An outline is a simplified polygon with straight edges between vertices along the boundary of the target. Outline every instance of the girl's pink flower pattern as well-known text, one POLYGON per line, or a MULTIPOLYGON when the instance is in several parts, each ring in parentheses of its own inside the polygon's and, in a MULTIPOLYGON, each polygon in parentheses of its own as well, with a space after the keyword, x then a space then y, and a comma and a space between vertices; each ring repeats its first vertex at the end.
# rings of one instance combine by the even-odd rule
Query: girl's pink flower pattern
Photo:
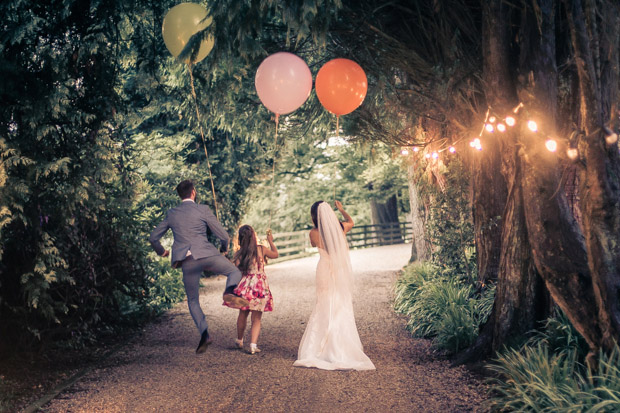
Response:
MULTIPOLYGON (((241 310, 246 310, 268 312, 273 310, 273 299, 269 287, 266 274, 265 274, 263 261, 261 261, 258 266, 256 265, 252 266, 248 272, 249 273, 245 273, 234 292, 249 301, 249 306, 241 308, 241 310)), ((223 305, 228 306, 225 302, 223 305)))

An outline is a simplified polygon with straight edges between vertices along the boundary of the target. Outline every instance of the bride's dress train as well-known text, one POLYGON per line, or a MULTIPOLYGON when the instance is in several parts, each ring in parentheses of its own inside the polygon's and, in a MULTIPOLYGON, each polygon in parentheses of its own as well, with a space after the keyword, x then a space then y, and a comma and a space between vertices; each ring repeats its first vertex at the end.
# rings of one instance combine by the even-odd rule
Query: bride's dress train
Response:
POLYGON ((325 215, 330 212, 334 219, 338 225, 330 234, 325 234, 324 242, 331 254, 319 247, 320 259, 317 267, 316 278, 316 291, 317 297, 315 307, 310 317, 299 347, 298 360, 294 362, 294 366, 305 367, 314 367, 327 370, 372 370, 376 367, 364 352, 357 329, 353 310, 351 293, 352 285, 351 267, 346 240, 335 215, 327 203, 319 205, 319 221, 323 215, 323 225, 319 224, 322 238, 326 219, 325 215), (321 210, 324 205, 328 208, 329 212, 321 210))

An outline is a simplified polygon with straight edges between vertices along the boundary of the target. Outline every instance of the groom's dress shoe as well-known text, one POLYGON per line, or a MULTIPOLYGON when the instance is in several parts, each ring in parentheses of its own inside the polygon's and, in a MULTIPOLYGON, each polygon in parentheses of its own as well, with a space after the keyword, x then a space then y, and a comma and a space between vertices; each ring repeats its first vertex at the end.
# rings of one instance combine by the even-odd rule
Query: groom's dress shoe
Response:
POLYGON ((205 352, 207 348, 213 341, 210 337, 208 333, 208 330, 206 330, 202 333, 200 341, 196 350, 196 354, 200 354, 205 352))
POLYGON ((223 300, 229 307, 238 309, 249 306, 249 301, 235 293, 234 292, 236 285, 233 285, 226 288, 223 296, 223 300))
POLYGON ((233 293, 224 293, 223 298, 224 301, 229 307, 238 309, 249 306, 249 301, 246 299, 240 296, 233 293))

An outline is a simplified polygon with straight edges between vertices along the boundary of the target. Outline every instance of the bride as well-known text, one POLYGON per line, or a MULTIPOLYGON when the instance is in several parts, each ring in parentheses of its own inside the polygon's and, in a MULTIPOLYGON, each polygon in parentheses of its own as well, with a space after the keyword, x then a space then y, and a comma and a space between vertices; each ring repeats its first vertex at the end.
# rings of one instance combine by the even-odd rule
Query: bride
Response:
POLYGON ((344 210, 340 201, 335 202, 337 208, 342 214, 346 221, 341 223, 328 203, 319 200, 310 208, 314 227, 310 232, 311 245, 319 248, 320 258, 316 273, 316 302, 300 344, 298 352, 298 360, 294 362, 294 366, 303 367, 314 367, 327 370, 373 370, 375 366, 365 353, 357 331, 352 304, 352 294, 353 280, 348 247, 345 235, 354 225, 353 220, 344 210))

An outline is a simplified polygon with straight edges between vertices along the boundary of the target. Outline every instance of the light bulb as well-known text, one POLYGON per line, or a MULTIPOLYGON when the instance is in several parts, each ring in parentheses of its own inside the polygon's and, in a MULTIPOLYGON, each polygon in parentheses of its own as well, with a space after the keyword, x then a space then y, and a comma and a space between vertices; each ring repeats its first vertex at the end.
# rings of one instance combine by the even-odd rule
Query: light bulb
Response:
POLYGON ((414 147, 413 150, 414 152, 418 152, 419 150, 419 148, 418 147, 414 147))
POLYGON ((430 153, 426 153, 425 156, 425 158, 429 159, 431 156, 431 154, 430 153))
POLYGON ((485 130, 486 128, 487 132, 492 133, 494 130, 494 128, 492 124, 489 123, 485 125, 485 130))
POLYGON ((401 155, 406 156, 410 153, 409 152, 407 149, 402 149, 401 151, 401 155))
POLYGON ((456 151, 455 147, 454 146, 450 146, 449 148, 449 152, 451 153, 455 153, 456 151))
POLYGON ((575 148, 570 148, 568 149, 567 150, 567 155, 569 159, 574 160, 577 158, 578 154, 578 150, 575 148))
POLYGON ((439 155, 438 154, 437 152, 433 152, 432 154, 432 158, 435 159, 437 159, 439 155))
POLYGON ((496 121, 496 117, 494 116, 490 116, 488 120, 490 121, 488 122, 495 123, 496 121))
POLYGON ((532 132, 536 132, 538 129, 536 122, 532 120, 530 120, 529 122, 528 120, 527 126, 532 132))
POLYGON ((556 141, 552 139, 548 139, 545 143, 546 148, 551 152, 555 152, 557 149, 557 143, 556 141))
POLYGON ((507 125, 512 127, 513 126, 516 124, 516 121, 514 117, 510 116, 506 117, 505 121, 507 125))
POLYGON ((496 126, 497 130, 500 132, 505 132, 506 130, 506 126, 502 123, 498 123, 496 126))
POLYGON ((618 140, 618 134, 614 132, 610 133, 612 134, 606 135, 605 141, 606 139, 606 143, 610 145, 616 143, 618 140))

